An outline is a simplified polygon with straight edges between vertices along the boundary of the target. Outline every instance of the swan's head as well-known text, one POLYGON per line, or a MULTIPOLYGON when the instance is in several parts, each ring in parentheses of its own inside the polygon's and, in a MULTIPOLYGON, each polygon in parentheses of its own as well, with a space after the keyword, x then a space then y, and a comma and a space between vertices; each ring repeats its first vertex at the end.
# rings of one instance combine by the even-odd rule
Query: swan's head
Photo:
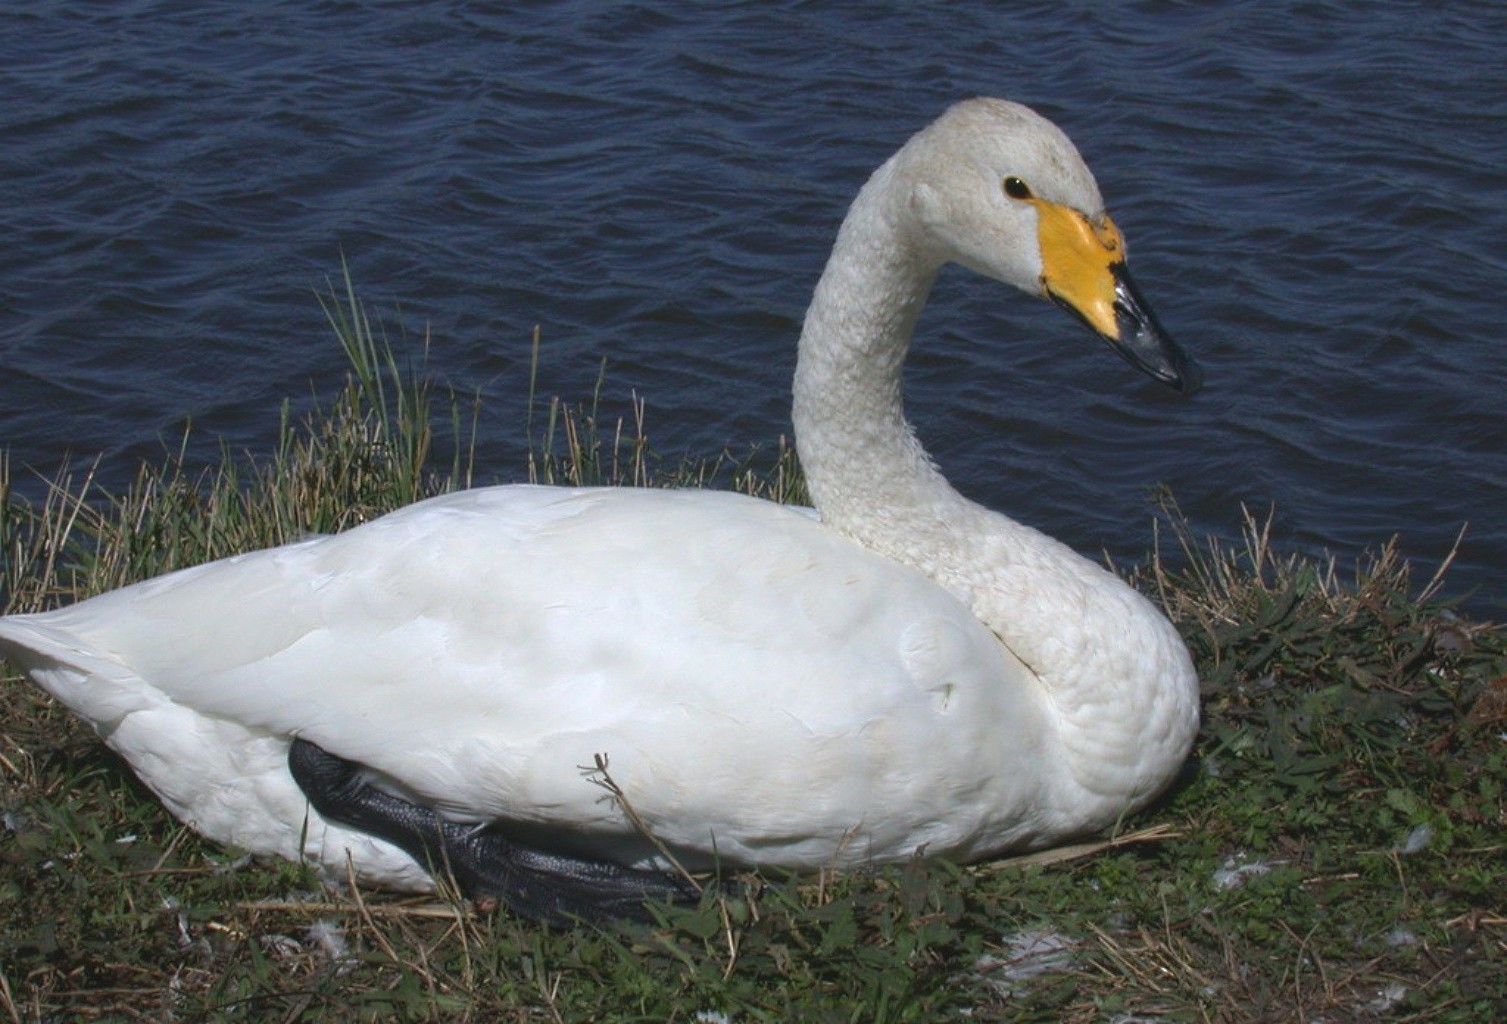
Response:
POLYGON ((955 261, 985 275, 1048 298, 1074 314, 1136 367, 1178 390, 1192 393, 1201 383, 1195 364, 1165 333, 1134 286, 1125 264, 1125 242, 1106 210, 1096 182, 1071 141, 1054 124, 1022 105, 981 97, 959 103, 917 135, 895 157, 895 170, 908 178, 910 207, 940 262, 955 261))

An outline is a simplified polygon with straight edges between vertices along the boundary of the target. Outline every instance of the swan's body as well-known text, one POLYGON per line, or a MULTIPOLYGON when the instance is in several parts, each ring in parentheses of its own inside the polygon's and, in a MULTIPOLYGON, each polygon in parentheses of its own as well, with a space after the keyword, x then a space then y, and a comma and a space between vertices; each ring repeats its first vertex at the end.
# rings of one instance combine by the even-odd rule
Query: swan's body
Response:
POLYGON ((796 438, 819 515, 725 493, 500 487, 436 497, 345 533, 187 569, 50 613, 0 618, 0 652, 96 728, 179 817, 210 837, 260 853, 311 859, 338 876, 350 860, 361 879, 398 888, 429 888, 430 873, 393 845, 323 820, 287 771, 294 736, 367 768, 379 786, 457 822, 494 822, 545 847, 626 863, 649 863, 652 851, 588 771, 599 753, 646 826, 685 859, 798 867, 849 865, 926 853, 969 859, 1100 829, 1158 794, 1183 762, 1196 727, 1197 684, 1185 649, 1168 620, 1129 587, 1049 538, 960 497, 927 460, 900 413, 900 362, 938 266, 949 258, 1065 304, 1163 380, 1191 387, 1190 367, 1140 310, 1119 271, 1119 241, 1091 177, 1067 139, 1047 122, 1017 105, 978 99, 956 107, 879 169, 853 205, 807 316, 795 386, 796 438), (1056 250, 1063 224, 1085 237, 1089 271, 1056 250))

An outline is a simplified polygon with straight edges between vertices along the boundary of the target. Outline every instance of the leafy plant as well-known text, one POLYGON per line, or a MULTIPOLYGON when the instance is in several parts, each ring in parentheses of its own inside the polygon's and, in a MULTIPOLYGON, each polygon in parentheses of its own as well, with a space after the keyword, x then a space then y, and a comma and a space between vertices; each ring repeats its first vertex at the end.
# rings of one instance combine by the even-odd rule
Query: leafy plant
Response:
MULTIPOLYGON (((90 731, 14 677, 0 685, 0 1020, 489 1021, 1091 1021, 1492 1020, 1507 1015, 1507 917, 1503 910, 1507 703, 1507 629, 1467 620, 1437 601, 1437 577, 1416 592, 1392 544, 1343 581, 1335 566, 1276 552, 1270 523, 1248 515, 1236 546, 1194 538, 1169 500, 1160 533, 1174 542, 1131 574, 1179 623, 1204 679, 1204 723, 1185 777, 1135 824, 1158 826, 1028 857, 963 867, 928 861, 839 876, 751 878, 741 895, 710 892, 698 907, 665 911, 656 924, 553 933, 459 901, 322 890, 299 865, 255 862, 202 840, 172 820, 90 731)), ((433 389, 370 322, 348 279, 321 300, 352 366, 344 391, 297 423, 283 407, 281 442, 268 458, 232 457, 200 470, 171 450, 121 494, 102 493, 87 470, 59 475, 36 508, 15 497, 9 463, 0 458, 0 605, 12 611, 53 606, 179 566, 358 523, 390 508, 471 482, 466 405, 433 389)), ((645 440, 643 403, 635 397, 628 423, 602 417, 601 386, 585 406, 541 399, 529 479, 641 485, 713 483, 789 501, 801 496, 799 469, 789 448, 702 463, 661 461, 645 440)))

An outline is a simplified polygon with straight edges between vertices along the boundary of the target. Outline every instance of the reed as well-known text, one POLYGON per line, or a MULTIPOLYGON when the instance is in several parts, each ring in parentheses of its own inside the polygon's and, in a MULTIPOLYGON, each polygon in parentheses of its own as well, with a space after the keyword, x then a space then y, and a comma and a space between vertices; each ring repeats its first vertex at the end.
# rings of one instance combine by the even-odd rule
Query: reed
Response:
MULTIPOLYGON (((0 538, 6 557, 0 577, 0 609, 22 612, 82 598, 160 573, 249 550, 286 543, 313 533, 338 531, 414 501, 471 482, 470 449, 457 445, 444 471, 432 469, 436 396, 433 384, 401 364, 384 335, 375 330, 348 280, 319 299, 350 365, 345 384, 330 405, 294 422, 288 401, 281 406, 279 438, 272 455, 261 458, 223 450, 217 463, 196 469, 187 459, 187 434, 178 447, 165 450, 161 462, 140 464, 132 483, 116 494, 98 488, 92 467, 80 472, 65 470, 48 483, 45 499, 33 506, 16 497, 9 461, 0 461, 0 538)), ((452 438, 463 437, 464 408, 453 393, 444 401, 452 438)))
MULTIPOLYGON (((1170 794, 1118 833, 1062 851, 969 867, 920 862, 863 873, 766 879, 739 899, 711 890, 701 907, 666 912, 657 925, 551 933, 452 899, 410 900, 372 892, 324 893, 299 865, 252 862, 177 825, 86 728, 12 675, 0 683, 0 1020, 551 1021, 1092 1021, 1491 1020, 1507 1015, 1507 844, 1507 630, 1463 618, 1438 600, 1438 578, 1418 589, 1390 544, 1349 573, 1277 550, 1269 516, 1246 515, 1235 543, 1195 537, 1169 498, 1161 504, 1156 547, 1127 575, 1168 609, 1191 646, 1203 680, 1205 717, 1192 764, 1170 794)), ((471 484, 476 405, 430 385, 371 320, 346 277, 320 297, 351 371, 331 402, 297 419, 283 405, 277 448, 262 458, 226 452, 214 466, 192 467, 179 444, 117 494, 99 488, 88 465, 58 474, 35 505, 14 496, 12 465, 0 455, 0 606, 13 611, 52 606, 181 566, 352 525, 428 495, 471 484)), ((702 461, 661 459, 647 441, 644 403, 635 395, 627 419, 602 418, 602 381, 583 404, 530 394, 530 455, 519 474, 540 483, 727 486, 780 500, 800 499, 800 472, 789 446, 702 461)))

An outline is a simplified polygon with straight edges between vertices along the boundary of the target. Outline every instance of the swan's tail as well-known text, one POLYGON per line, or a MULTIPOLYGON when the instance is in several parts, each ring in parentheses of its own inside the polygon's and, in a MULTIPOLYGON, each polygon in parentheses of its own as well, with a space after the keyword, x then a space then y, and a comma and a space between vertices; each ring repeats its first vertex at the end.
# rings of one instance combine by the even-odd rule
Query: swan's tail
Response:
POLYGON ((25 615, 0 618, 0 656, 108 738, 127 714, 160 705, 166 699, 125 664, 94 648, 71 633, 48 622, 46 615, 25 615))
POLYGON ((353 864, 358 877, 403 891, 432 891, 433 881, 425 870, 402 850, 365 834, 327 826, 321 818, 309 814, 306 798, 287 771, 288 737, 249 729, 229 718, 204 715, 175 702, 122 659, 70 628, 72 607, 61 612, 0 617, 0 656, 93 726, 111 748, 121 755, 174 816, 209 838, 260 854, 314 862, 332 879, 343 878, 353 864))

